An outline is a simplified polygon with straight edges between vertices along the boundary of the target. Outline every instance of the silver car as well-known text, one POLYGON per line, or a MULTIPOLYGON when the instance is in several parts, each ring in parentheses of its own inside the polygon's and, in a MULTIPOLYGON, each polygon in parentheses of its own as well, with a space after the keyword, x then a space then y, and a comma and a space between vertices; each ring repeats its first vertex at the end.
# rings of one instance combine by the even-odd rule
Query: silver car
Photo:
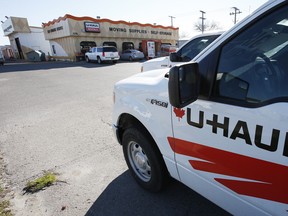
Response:
POLYGON ((131 61, 136 60, 140 60, 144 58, 144 56, 143 52, 142 52, 138 50, 132 49, 128 49, 130 50, 126 50, 121 53, 123 54, 120 54, 120 59, 123 60, 127 60, 131 61))

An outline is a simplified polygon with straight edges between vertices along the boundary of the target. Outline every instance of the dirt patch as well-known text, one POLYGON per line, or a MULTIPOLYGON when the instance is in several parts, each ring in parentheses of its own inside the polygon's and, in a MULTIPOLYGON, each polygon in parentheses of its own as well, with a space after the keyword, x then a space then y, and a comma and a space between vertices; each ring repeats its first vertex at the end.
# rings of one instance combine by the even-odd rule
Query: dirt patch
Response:
POLYGON ((5 175, 5 165, 2 154, 0 154, 0 216, 13 216, 12 210, 10 208, 10 204, 11 194, 8 192, 12 192, 9 189, 8 183, 6 182, 5 175))

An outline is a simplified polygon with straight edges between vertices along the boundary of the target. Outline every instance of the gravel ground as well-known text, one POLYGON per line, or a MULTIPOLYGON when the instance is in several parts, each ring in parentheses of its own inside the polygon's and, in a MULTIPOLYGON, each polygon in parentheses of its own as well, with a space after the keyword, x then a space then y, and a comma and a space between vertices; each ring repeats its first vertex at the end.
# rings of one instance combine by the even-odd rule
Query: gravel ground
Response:
POLYGON ((0 73, 0 114, 1 118, 0 127, 0 139, 1 149, 4 155, 4 162, 7 166, 6 171, 7 176, 11 183, 10 187, 12 191, 9 195, 14 198, 10 201, 15 215, 84 215, 91 205, 112 180, 127 170, 122 155, 121 147, 116 142, 111 129, 112 95, 113 83, 123 77, 131 75, 135 71, 140 71, 139 63, 131 64, 134 68, 128 73, 122 70, 126 68, 125 64, 119 65, 104 65, 100 67, 95 64, 83 65, 71 65, 71 63, 51 63, 54 65, 43 64, 31 64, 7 65, 0 69, 11 70, 5 73, 0 73), (58 183, 42 191, 32 194, 25 194, 22 190, 28 182, 42 175, 44 171, 51 171, 57 173, 58 183))

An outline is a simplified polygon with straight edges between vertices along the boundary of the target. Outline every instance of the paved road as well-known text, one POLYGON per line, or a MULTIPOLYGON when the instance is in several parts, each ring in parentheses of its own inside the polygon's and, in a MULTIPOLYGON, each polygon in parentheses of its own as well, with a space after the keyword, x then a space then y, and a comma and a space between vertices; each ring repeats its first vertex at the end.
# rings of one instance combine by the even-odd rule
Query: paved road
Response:
POLYGON ((121 148, 116 142, 111 129, 112 96, 113 84, 118 80, 140 72, 140 62, 97 65, 93 63, 88 64, 84 62, 44 62, 42 63, 27 63, 7 64, 0 68, 0 146, 6 165, 6 179, 10 182, 12 207, 16 215, 41 215, 48 216, 67 215, 71 216, 86 215, 101 215, 105 216, 122 215, 128 216, 161 215, 169 216, 180 215, 228 215, 224 211, 178 182, 172 180, 168 188, 163 193, 153 194, 147 192, 138 187, 131 177, 124 161, 121 148), (32 194, 23 194, 22 190, 27 182, 42 175, 44 171, 52 171, 57 173, 58 182, 45 190, 32 194))

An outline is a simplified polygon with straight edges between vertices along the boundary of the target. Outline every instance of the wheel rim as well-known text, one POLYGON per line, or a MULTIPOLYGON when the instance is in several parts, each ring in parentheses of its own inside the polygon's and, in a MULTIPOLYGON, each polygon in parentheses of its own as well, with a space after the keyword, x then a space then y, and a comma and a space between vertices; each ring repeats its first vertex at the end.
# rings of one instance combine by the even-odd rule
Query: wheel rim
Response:
POLYGON ((148 182, 151 178, 151 169, 149 161, 146 154, 145 153, 141 146, 137 143, 133 141, 131 141, 128 146, 128 150, 127 148, 129 160, 132 167, 137 176, 142 180, 146 182, 148 182))

